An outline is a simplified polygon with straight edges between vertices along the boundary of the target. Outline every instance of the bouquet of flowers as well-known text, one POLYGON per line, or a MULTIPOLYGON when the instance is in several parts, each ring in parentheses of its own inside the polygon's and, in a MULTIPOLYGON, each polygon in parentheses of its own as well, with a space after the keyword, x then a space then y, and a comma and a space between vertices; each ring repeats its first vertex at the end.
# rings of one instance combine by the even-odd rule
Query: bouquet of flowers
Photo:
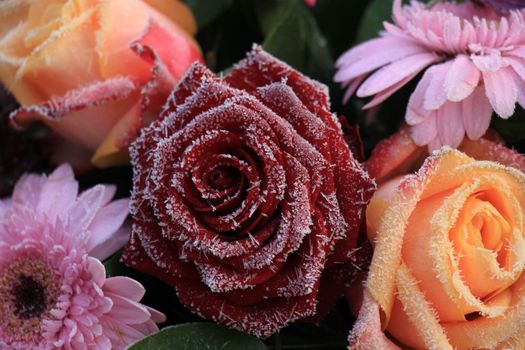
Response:
POLYGON ((520 0, 355 0, 2 0, 0 12, 0 350, 213 349, 357 349, 525 349, 525 3, 520 0))

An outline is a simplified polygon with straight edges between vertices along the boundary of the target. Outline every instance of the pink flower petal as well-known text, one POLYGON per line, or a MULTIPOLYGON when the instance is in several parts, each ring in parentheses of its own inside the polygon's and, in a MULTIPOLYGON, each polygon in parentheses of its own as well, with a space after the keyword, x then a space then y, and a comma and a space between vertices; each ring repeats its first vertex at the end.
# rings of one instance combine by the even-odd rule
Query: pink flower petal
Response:
POLYGON ((479 55, 473 54, 470 56, 472 61, 480 71, 485 72, 489 72, 493 73, 497 71, 506 65, 502 58, 499 52, 494 52, 487 55, 479 55))
POLYGON ((425 94, 424 101, 424 109, 429 110, 435 110, 441 107, 447 100, 444 84, 445 77, 452 64, 451 60, 441 64, 435 65, 429 68, 428 71, 431 76, 429 85, 425 94))
POLYGON ((437 118, 436 122, 439 139, 443 145, 447 145, 453 148, 457 148, 463 139, 465 132, 463 124, 461 103, 451 102, 446 102, 437 112, 437 118))
POLYGON ((113 301, 113 305, 108 316, 112 317, 118 320, 123 323, 128 324, 138 324, 147 322, 150 318, 150 314, 144 305, 116 294, 109 292, 104 294, 109 297, 113 301))
POLYGON ((362 109, 369 109, 374 107, 378 105, 387 99, 413 79, 418 73, 414 73, 395 84, 383 91, 375 95, 372 100, 362 107, 362 109))
POLYGON ((156 323, 162 323, 166 321, 166 316, 162 313, 154 309, 147 306, 146 307, 149 312, 150 312, 152 321, 153 321, 156 323))
POLYGON ((364 74, 352 80, 350 86, 347 88, 343 97, 343 103, 347 103, 348 101, 357 89, 362 82, 363 82, 367 75, 365 74, 364 74))
POLYGON ((81 232, 86 230, 91 223, 97 213, 97 211, 101 209, 104 196, 105 188, 103 185, 97 185, 80 194, 76 202, 72 205, 68 214, 69 216, 69 222, 71 229, 75 232, 79 231, 81 232))
POLYGON ((438 60, 440 58, 432 53, 423 53, 419 54, 413 55, 392 63, 382 68, 370 76, 360 87, 357 92, 357 96, 361 97, 365 97, 373 95, 401 81, 407 77, 420 71, 430 64, 438 60))
POLYGON ((125 223, 122 227, 115 232, 105 240, 100 243, 89 250, 89 254, 101 260, 104 260, 108 258, 124 246, 128 241, 130 237, 131 228, 130 225, 125 223))
POLYGON ((424 74, 422 78, 419 82, 414 91, 411 95, 408 103, 405 117, 405 121, 410 125, 414 125, 418 124, 422 122, 427 118, 431 111, 424 109, 424 98, 426 91, 431 83, 432 77, 432 68, 429 68, 424 74))
POLYGON ((446 75, 444 83, 444 87, 449 101, 457 102, 461 101, 471 94, 478 84, 481 75, 480 72, 468 57, 464 55, 458 55, 451 65, 446 75))
POLYGON ((415 143, 419 146, 424 146, 430 143, 437 136, 436 111, 434 111, 422 122, 416 125, 412 126, 411 131, 411 136, 415 143))
MULTIPOLYGON (((94 218, 89 228, 91 233, 87 241, 87 248, 93 255, 93 250, 100 246, 111 245, 114 245, 111 243, 121 244, 114 239, 116 238, 114 234, 122 225, 128 214, 129 200, 127 199, 122 199, 113 202, 98 211, 97 215, 94 218), (112 237, 114 241, 109 241, 112 237)), ((129 238, 129 231, 125 232, 120 232, 125 236, 123 240, 129 238)), ((113 246, 114 251, 110 255, 120 248, 122 248, 113 246)), ((96 256, 102 259, 107 257, 102 257, 96 256)), ((104 248, 109 248, 108 246, 104 248)))
POLYGON ((351 58, 359 55, 350 55, 351 51, 348 52, 350 58, 344 59, 349 65, 341 67, 334 77, 334 81, 339 82, 343 82, 347 80, 351 80, 361 75, 372 71, 392 62, 405 59, 407 57, 418 54, 422 54, 426 52, 424 48, 407 41, 391 38, 382 38, 377 41, 364 42, 363 46, 359 46, 353 49, 357 52, 363 54, 363 58, 358 60, 351 58), (379 41, 383 45, 377 45, 379 41))
POLYGON ((462 114, 463 122, 468 138, 472 140, 476 140, 483 136, 489 127, 493 111, 482 87, 478 86, 471 95, 462 102, 462 114))
POLYGON ((514 81, 516 85, 518 92, 518 102, 522 108, 525 108, 525 80, 524 80, 519 76, 515 72, 514 77, 514 81))
POLYGON ((91 274, 92 275, 91 279, 99 286, 102 286, 104 282, 106 277, 106 273, 104 265, 97 259, 93 258, 94 257, 89 257, 88 260, 88 270, 91 274))
POLYGON ((41 188, 40 197, 36 210, 40 212, 45 213, 51 218, 65 215, 69 209, 75 202, 77 198, 78 188, 78 184, 74 177, 73 171, 68 164, 64 164, 55 170, 47 179, 41 188))
POLYGON ((511 57, 507 57, 506 59, 509 64, 510 62, 510 64, 514 71, 518 74, 521 79, 525 80, 525 60, 523 59, 511 57))
POLYGON ((525 59, 525 46, 518 46, 513 49, 505 53, 508 55, 514 56, 523 59, 525 59))
POLYGON ((514 114, 515 107, 518 97, 518 91, 513 76, 513 74, 510 68, 506 67, 494 73, 487 72, 483 72, 483 78, 485 85, 485 91, 492 107, 497 114, 504 119, 508 118, 514 114))
POLYGON ((28 174, 22 176, 16 184, 14 188, 12 198, 12 202, 22 204, 36 209, 39 200, 42 187, 46 180, 45 177, 40 176, 33 174, 28 174))
POLYGON ((138 282, 128 277, 122 276, 115 276, 107 279, 104 284, 103 289, 105 291, 120 295, 123 297, 130 299, 134 301, 140 301, 143 297, 145 293, 145 288, 138 282))

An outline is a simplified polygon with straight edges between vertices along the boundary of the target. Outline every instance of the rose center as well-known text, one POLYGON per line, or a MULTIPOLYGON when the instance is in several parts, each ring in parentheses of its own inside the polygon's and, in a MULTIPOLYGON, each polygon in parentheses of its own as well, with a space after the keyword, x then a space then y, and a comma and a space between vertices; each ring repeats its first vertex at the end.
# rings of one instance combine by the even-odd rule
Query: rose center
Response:
POLYGON ((14 310, 14 314, 23 319, 27 319, 40 316, 46 308, 46 299, 44 287, 40 282, 35 280, 33 277, 22 274, 14 284, 11 293, 13 298, 14 310))
POLYGON ((502 268, 505 264, 506 253, 505 251, 504 242, 510 238, 511 232, 511 227, 507 221, 491 202, 477 198, 476 198, 473 204, 475 211, 475 215, 472 217, 471 224, 475 232, 479 233, 480 246, 497 254, 497 260, 502 268))
POLYGON ((238 183, 240 179, 241 174, 240 174, 239 170, 233 167, 218 167, 212 171, 209 177, 209 185, 214 188, 218 190, 223 190, 231 187, 238 183))

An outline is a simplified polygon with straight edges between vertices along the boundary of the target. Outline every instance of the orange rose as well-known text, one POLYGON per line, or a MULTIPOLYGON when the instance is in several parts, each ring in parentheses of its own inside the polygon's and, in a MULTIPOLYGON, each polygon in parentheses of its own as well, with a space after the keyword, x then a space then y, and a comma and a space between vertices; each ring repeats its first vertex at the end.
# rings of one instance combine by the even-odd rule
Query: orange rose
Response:
POLYGON ((197 27, 190 11, 182 2, 173 0, 55 0, 49 1, 3 0, 0 5, 0 79, 11 91, 23 107, 12 116, 16 124, 23 124, 35 120, 41 120, 70 141, 96 153, 91 161, 100 167, 126 161, 127 146, 137 135, 140 128, 160 112, 162 104, 173 86, 195 60, 201 60, 200 49, 192 37, 197 27))
POLYGON ((363 301, 357 322, 349 337, 351 349, 400 349, 389 339, 394 338, 400 346, 418 349, 525 349, 525 261, 525 173, 502 163, 525 169, 525 157, 487 139, 476 142, 469 141, 460 147, 478 158, 490 159, 499 161, 476 160, 457 150, 444 149, 428 157, 416 174, 405 176, 393 173, 394 168, 384 167, 382 159, 397 150, 401 155, 393 161, 408 171, 420 158, 419 149, 411 147, 406 135, 401 132, 381 144, 369 161, 369 166, 382 183, 367 208, 367 233, 374 246, 374 254, 365 286, 363 301))

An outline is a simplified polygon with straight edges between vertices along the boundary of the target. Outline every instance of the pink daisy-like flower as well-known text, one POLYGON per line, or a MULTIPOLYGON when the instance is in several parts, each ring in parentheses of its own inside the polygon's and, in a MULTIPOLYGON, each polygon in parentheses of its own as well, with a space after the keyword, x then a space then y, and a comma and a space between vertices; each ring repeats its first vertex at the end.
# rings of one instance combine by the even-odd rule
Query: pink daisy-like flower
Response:
POLYGON ((410 5, 402 6, 401 0, 395 0, 393 8, 394 24, 386 23, 380 37, 361 44, 344 53, 337 61, 338 71, 334 79, 347 87, 345 101, 357 90, 357 97, 375 96, 364 108, 368 108, 378 105, 426 69, 409 101, 405 117, 407 123, 412 126, 412 136, 417 145, 428 145, 431 151, 445 145, 457 147, 466 135, 473 140, 479 139, 488 128, 493 110, 502 118, 509 118, 514 112, 516 102, 525 107, 525 10, 515 10, 502 17, 490 8, 479 6, 471 2, 459 3, 441 2, 429 7, 422 3, 413 0, 410 5))
POLYGON ((14 190, 12 198, 0 201, 0 349, 95 349, 122 349, 139 339, 158 330, 155 322, 162 322, 165 316, 139 303, 145 290, 138 282, 126 277, 106 278, 105 269, 99 259, 104 259, 121 247, 128 238, 129 228, 121 228, 128 211, 128 199, 110 202, 115 192, 115 187, 98 185, 78 195, 78 186, 70 166, 62 165, 49 176, 26 175, 19 180, 14 190))

